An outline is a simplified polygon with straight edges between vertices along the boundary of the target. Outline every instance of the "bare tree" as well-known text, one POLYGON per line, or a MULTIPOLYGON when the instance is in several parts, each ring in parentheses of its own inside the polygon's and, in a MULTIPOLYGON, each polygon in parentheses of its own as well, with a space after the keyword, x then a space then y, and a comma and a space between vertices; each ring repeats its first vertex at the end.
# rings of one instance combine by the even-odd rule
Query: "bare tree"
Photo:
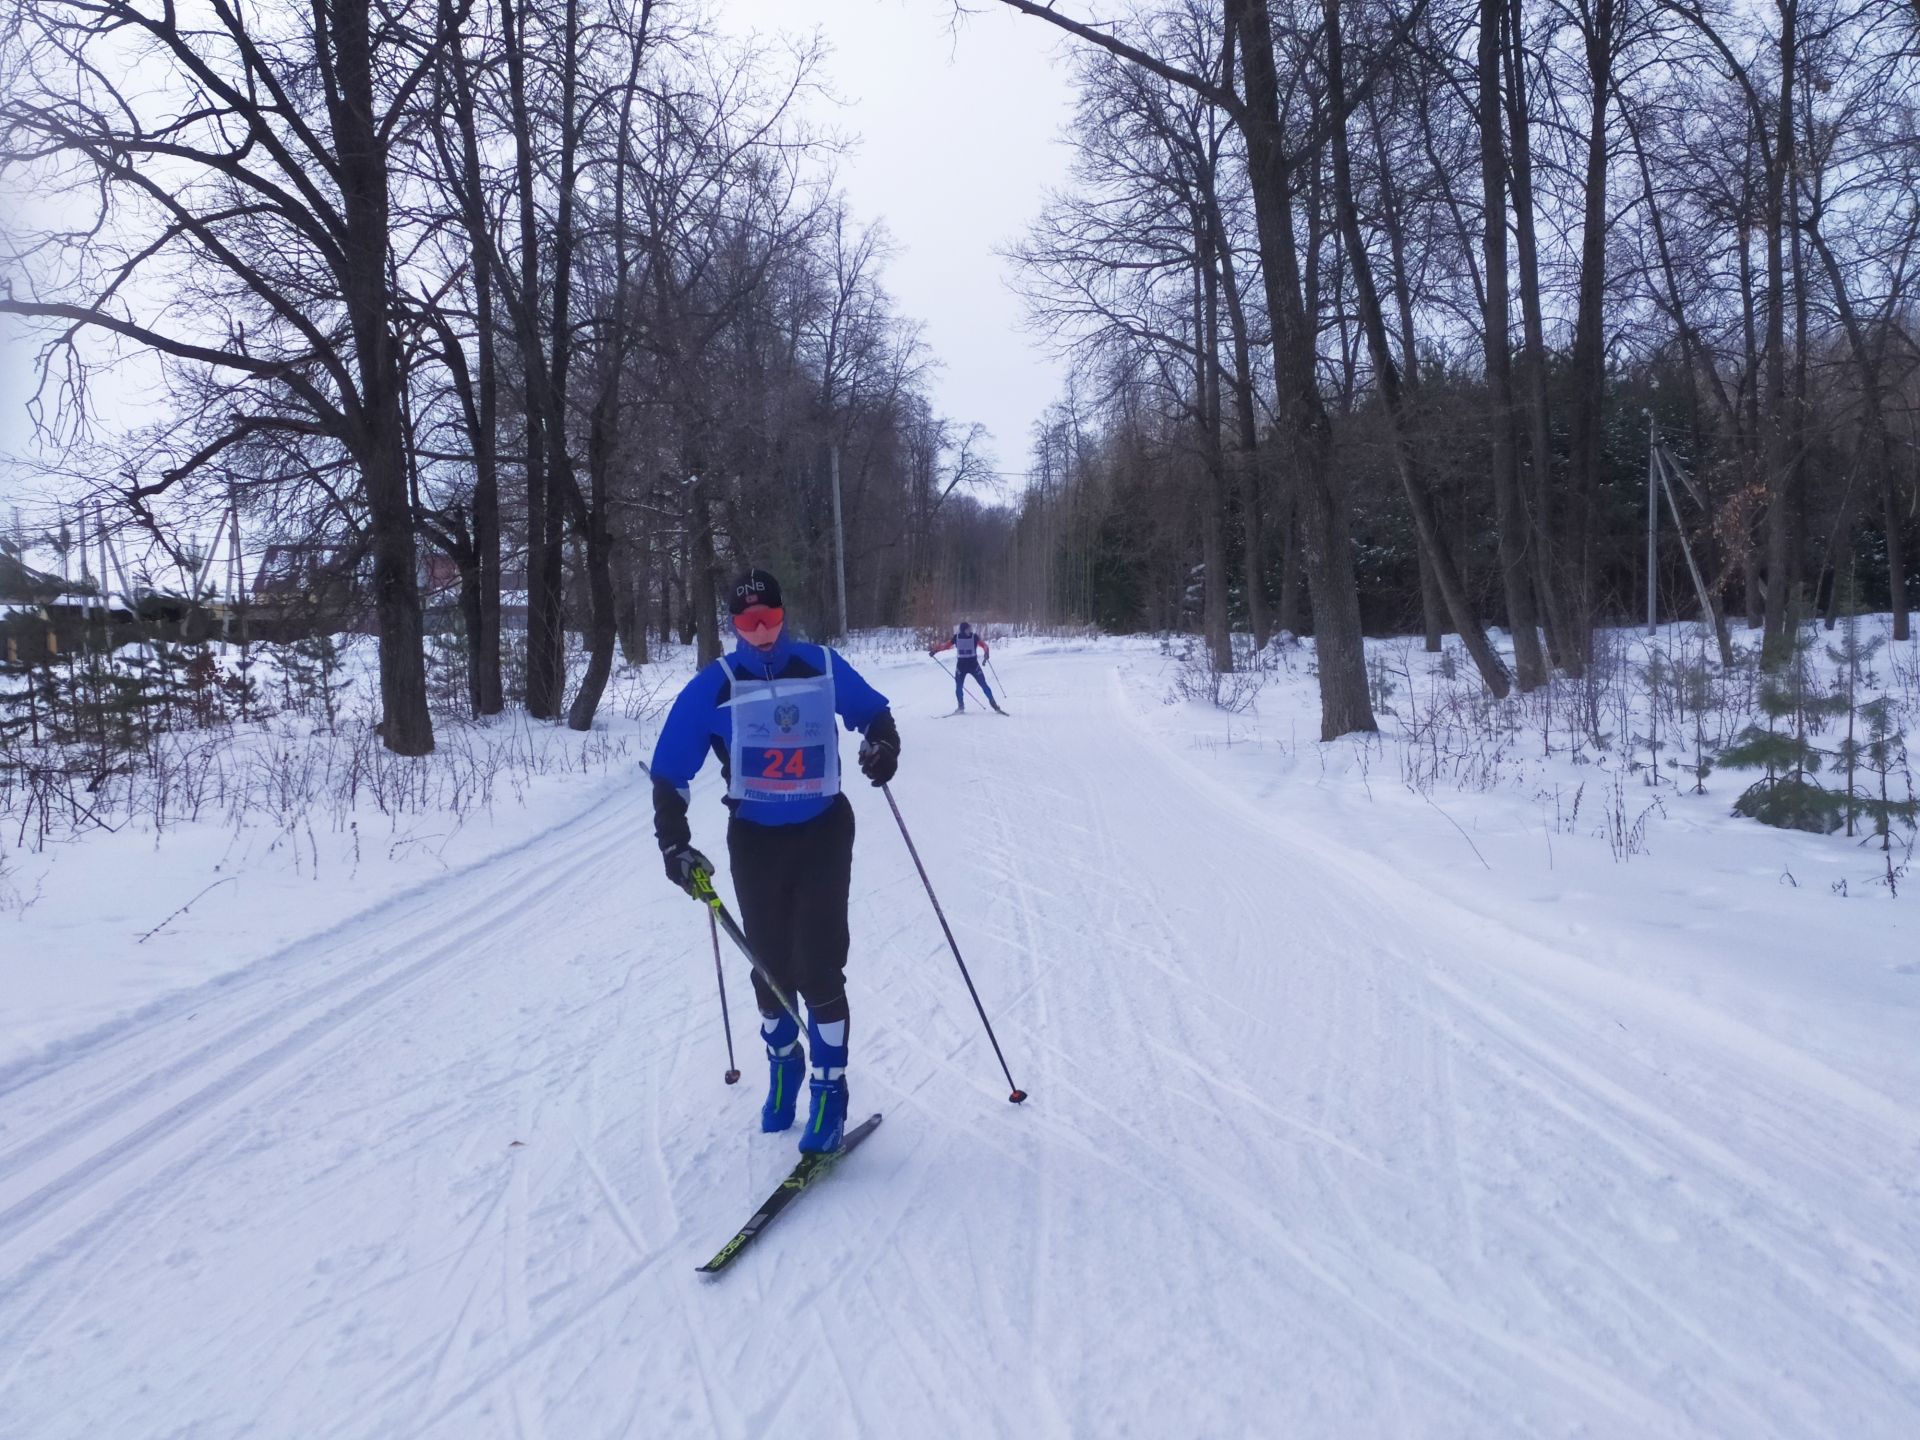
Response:
POLYGON ((394 134, 433 65, 408 52, 377 52, 367 0, 344 0, 317 11, 281 6, 241 11, 219 3, 204 17, 127 0, 50 0, 23 16, 24 73, 0 104, 0 154, 93 197, 94 217, 74 235, 66 267, 41 269, 36 289, 0 300, 0 311, 66 325, 43 355, 49 380, 62 363, 69 383, 84 380, 87 331, 123 337, 176 364, 229 376, 222 422, 195 451, 157 477, 130 487, 135 501, 163 493, 216 464, 237 444, 268 432, 335 440, 353 461, 372 556, 386 744, 403 755, 425 753, 434 745, 426 693, 398 339, 389 275, 394 252, 388 178, 394 134), (169 303, 183 282, 195 305, 169 303))
MULTIPOLYGON (((1011 8, 1044 21, 1194 92, 1232 117, 1243 138, 1273 344, 1277 407, 1294 451, 1294 482, 1313 604, 1324 739, 1376 728, 1367 684, 1357 590, 1353 575, 1347 500, 1330 458, 1330 424, 1319 392, 1313 333, 1303 304, 1293 226, 1293 175, 1300 157, 1289 147, 1267 0, 1226 0, 1220 84, 1174 65, 1145 50, 1033 0, 1001 0, 1011 8), (1230 88, 1237 68, 1242 90, 1230 88)), ((1328 117, 1318 117, 1307 154, 1320 150, 1328 117)), ((1364 80, 1343 104, 1361 102, 1372 83, 1364 80)))

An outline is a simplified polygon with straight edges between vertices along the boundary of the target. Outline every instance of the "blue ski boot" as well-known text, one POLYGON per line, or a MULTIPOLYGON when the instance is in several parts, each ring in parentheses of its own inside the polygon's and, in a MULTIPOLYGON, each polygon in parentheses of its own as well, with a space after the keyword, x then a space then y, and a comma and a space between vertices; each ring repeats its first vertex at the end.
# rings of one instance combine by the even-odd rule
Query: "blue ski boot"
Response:
POLYGON ((789 1130, 794 1122, 797 1100, 806 1065, 806 1054, 800 1043, 798 1022, 785 1012, 776 1017, 762 1016, 762 1035, 767 1048, 770 1070, 768 1095, 762 1111, 762 1130, 765 1134, 789 1130))
POLYGON ((843 1020, 824 1024, 809 1016, 809 1038, 814 1060, 811 1076, 808 1114, 799 1142, 799 1150, 804 1153, 834 1152, 842 1147, 849 1091, 845 1077, 847 1021, 843 1020))

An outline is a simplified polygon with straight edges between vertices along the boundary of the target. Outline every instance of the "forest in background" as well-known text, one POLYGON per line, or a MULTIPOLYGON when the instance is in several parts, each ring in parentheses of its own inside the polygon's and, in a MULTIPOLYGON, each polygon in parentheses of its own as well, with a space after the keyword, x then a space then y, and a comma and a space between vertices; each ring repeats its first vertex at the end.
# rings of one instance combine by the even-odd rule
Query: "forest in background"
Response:
POLYGON ((820 41, 751 50, 715 37, 698 6, 668 0, 189 5, 49 0, 13 9, 1 40, 0 179, 39 202, 9 229, 4 315, 43 328, 42 446, 104 525, 203 575, 206 537, 238 526, 280 548, 297 590, 346 594, 378 638, 383 741, 404 755, 432 748, 428 631, 457 635, 468 710, 592 724, 613 665, 670 636, 712 655, 722 642, 717 585, 745 562, 780 570, 810 633, 837 633, 836 474, 850 627, 980 618, 1197 633, 1221 675, 1283 633, 1315 637, 1323 739, 1375 727, 1361 637, 1400 630, 1458 634, 1491 696, 1586 672, 1595 628, 1642 612, 1649 498, 1665 510, 1652 563, 1660 612, 1758 629, 1777 668, 1801 617, 1880 608, 1906 638, 1920 432, 1920 331, 1910 291, 1920 222, 1919 15, 1911 0, 1750 6, 1615 0, 1372 3, 1191 0, 1086 10, 998 0, 1061 33, 1079 91, 1074 179, 1008 254, 1036 325, 1073 360, 1073 384, 1029 441, 1025 492, 1001 501, 990 436, 935 412, 926 345, 884 290, 885 231, 856 221, 830 181, 838 140, 804 119, 820 41), (102 434, 88 407, 130 350, 159 363, 167 411, 132 434, 102 434), (439 567, 452 576, 442 614, 422 595, 439 567))
POLYGON ((1470 4, 1182 0, 1133 6, 1125 23, 1090 26, 1054 6, 1000 2, 1071 35, 1079 88, 1075 178, 1014 252, 1034 319, 1075 363, 1075 384, 1044 425, 1018 534, 1021 601, 1114 628, 1189 628, 1205 635, 1219 670, 1235 664, 1230 631, 1314 633, 1324 666, 1347 667, 1322 713, 1327 735, 1372 724, 1352 658, 1360 632, 1460 633, 1494 694, 1582 674, 1595 626, 1645 614, 1649 496, 1664 513, 1653 559, 1659 611, 1764 630, 1770 664, 1786 662, 1793 618, 1860 607, 1893 612, 1893 638, 1908 636, 1920 433, 1920 315, 1912 293, 1920 230, 1920 7, 1901 3, 1696 4, 1659 0, 1490 0, 1470 4), (1483 637, 1496 624, 1514 639, 1510 667, 1483 637))

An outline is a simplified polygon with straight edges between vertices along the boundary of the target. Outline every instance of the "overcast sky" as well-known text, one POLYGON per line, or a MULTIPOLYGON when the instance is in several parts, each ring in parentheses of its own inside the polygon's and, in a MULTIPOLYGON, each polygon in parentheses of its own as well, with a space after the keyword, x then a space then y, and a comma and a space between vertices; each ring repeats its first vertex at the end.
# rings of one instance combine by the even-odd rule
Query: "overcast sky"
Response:
MULTIPOLYGON (((943 366, 933 383, 939 411, 960 422, 980 421, 992 431, 1001 471, 1023 473, 1032 424, 1061 390, 1063 371, 1021 328, 1021 311, 993 249, 1017 238, 1040 207, 1044 191, 1064 178, 1068 156, 1059 140, 1072 104, 1056 31, 1039 22, 976 0, 977 12, 953 29, 951 0, 714 0, 720 25, 739 34, 820 33, 830 48, 822 79, 840 103, 808 102, 820 121, 857 142, 838 167, 842 185, 862 220, 883 220, 898 246, 885 278, 903 313, 924 323, 928 346, 943 366)), ((0 453, 24 441, 29 352, 0 333, 0 453)))
POLYGON ((844 189, 862 219, 883 219, 900 251, 888 266, 887 284, 905 314, 924 322, 929 348, 945 367, 935 381, 935 404, 948 416, 989 426, 1002 472, 1025 472, 1030 428, 1061 389, 1065 372, 1021 328, 1021 312, 995 248, 1017 238, 1038 211, 1045 189, 1064 180, 1069 155, 1058 139, 1070 117, 1071 94, 1055 30, 1041 22, 983 3, 954 30, 950 0, 715 0, 722 25, 737 31, 820 33, 831 47, 825 79, 842 104, 821 114, 859 142, 839 167, 844 189))

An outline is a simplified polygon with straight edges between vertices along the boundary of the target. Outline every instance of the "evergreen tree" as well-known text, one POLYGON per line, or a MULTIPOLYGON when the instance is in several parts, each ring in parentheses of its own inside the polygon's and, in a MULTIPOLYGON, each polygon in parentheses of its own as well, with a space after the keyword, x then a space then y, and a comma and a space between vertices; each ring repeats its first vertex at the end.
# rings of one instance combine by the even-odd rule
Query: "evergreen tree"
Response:
MULTIPOLYGON (((344 654, 336 636, 323 632, 301 638, 274 648, 281 673, 284 702, 287 709, 310 715, 317 709, 329 734, 336 732, 344 696, 353 683, 351 677, 343 677, 344 654)), ((254 682, 247 678, 246 683, 250 688, 254 682)))
POLYGON ((1811 656, 1815 636, 1796 615, 1762 681, 1758 701, 1768 724, 1746 726, 1733 744, 1720 753, 1719 764, 1732 769, 1762 769, 1766 773, 1735 800, 1732 811, 1777 827, 1827 834, 1841 827, 1848 803, 1844 793, 1828 789, 1815 778, 1832 754, 1815 743, 1824 721, 1850 709, 1847 695, 1823 692, 1814 673, 1811 656))
POLYGON ((1858 716, 1864 724, 1864 739, 1856 739, 1851 733, 1840 747, 1849 780, 1847 796, 1849 835, 1856 816, 1871 823, 1871 834, 1879 840, 1886 867, 1886 879, 1890 890, 1896 891, 1897 879, 1904 867, 1894 865, 1892 835, 1897 825, 1911 831, 1920 823, 1920 799, 1916 799, 1905 741, 1894 697, 1883 695, 1859 707, 1858 716), (1864 788, 1855 782, 1865 779, 1864 788))
POLYGON ((1691 711, 1693 757, 1686 769, 1694 779, 1693 794, 1705 794, 1705 780, 1714 767, 1715 758, 1708 750, 1707 721, 1715 703, 1715 675, 1707 659, 1703 644, 1701 651, 1680 667, 1677 677, 1677 694, 1683 711, 1691 711))

